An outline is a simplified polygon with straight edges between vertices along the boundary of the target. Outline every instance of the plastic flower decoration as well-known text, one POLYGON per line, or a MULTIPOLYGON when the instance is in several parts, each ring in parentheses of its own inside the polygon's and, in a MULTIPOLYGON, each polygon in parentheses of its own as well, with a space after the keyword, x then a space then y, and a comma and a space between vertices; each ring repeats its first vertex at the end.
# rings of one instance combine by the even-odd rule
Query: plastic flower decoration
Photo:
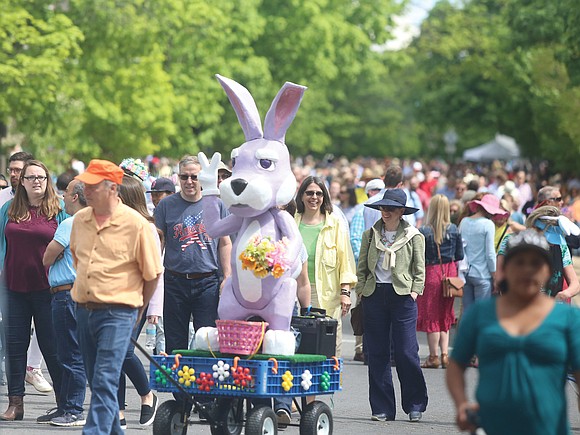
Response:
POLYGON ((149 176, 149 172, 146 164, 139 159, 129 158, 125 158, 119 166, 124 170, 127 175, 132 176, 137 179, 141 181, 146 180, 149 176))
POLYGON ((252 271, 257 278, 264 278, 270 274, 276 278, 280 278, 288 269, 290 265, 286 257, 286 251, 289 240, 285 237, 275 243, 269 236, 263 238, 259 235, 255 235, 250 240, 244 251, 240 254, 239 259, 241 260, 243 269, 252 271))

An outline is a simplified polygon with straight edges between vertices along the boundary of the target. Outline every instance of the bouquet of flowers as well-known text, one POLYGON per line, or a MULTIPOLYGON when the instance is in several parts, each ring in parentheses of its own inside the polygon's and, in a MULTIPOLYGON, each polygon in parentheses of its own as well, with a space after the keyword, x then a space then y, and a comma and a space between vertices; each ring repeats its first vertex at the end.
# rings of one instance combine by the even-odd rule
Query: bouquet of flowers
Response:
POLYGON ((253 271, 254 275, 259 278, 264 278, 270 273, 276 278, 280 278, 290 266, 286 256, 286 251, 288 244, 288 240, 285 236, 279 241, 275 242, 269 237, 261 237, 261 235, 257 235, 252 237, 244 251, 240 254, 239 258, 242 262, 242 269, 253 271))

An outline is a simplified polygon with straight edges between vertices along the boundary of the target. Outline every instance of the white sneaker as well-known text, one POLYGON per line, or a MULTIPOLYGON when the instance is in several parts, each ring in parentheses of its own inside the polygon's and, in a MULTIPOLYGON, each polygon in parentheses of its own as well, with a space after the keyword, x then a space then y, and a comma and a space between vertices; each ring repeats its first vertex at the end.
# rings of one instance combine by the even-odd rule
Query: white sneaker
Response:
POLYGON ((33 385, 36 390, 42 393, 49 393, 53 391, 52 387, 44 377, 40 368, 33 368, 31 369, 27 368, 26 371, 25 381, 30 384, 33 385))

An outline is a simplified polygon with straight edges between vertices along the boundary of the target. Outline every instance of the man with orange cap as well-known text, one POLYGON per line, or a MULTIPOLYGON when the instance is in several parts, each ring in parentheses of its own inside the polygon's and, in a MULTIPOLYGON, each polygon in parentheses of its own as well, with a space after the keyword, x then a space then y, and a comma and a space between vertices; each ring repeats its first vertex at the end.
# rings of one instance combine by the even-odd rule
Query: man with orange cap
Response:
MULTIPOLYGON (((75 178, 85 184, 84 192, 88 206, 76 214, 71 233, 70 246, 77 275, 71 295, 77 303, 77 319, 79 340, 87 377, 92 393, 91 402, 83 434, 122 434, 118 412, 117 393, 123 358, 127 351, 133 327, 151 298, 162 270, 160 255, 153 255, 158 251, 150 225, 139 213, 122 203, 118 196, 118 186, 122 184, 123 170, 113 163, 105 160, 92 160, 84 173, 75 178)), ((153 403, 153 414, 157 404, 153 403)))

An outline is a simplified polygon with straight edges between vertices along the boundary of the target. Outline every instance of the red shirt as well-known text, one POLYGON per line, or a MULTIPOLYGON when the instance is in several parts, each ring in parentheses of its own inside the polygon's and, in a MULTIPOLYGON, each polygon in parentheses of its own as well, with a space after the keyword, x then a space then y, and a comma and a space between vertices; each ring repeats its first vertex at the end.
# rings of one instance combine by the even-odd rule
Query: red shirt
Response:
POLYGON ((45 290, 49 288, 47 269, 43 265, 42 259, 47 246, 53 238, 58 225, 55 218, 48 220, 43 216, 38 216, 36 208, 30 207, 29 211, 31 216, 30 220, 17 223, 9 220, 4 231, 7 245, 4 269, 7 288, 12 291, 23 293, 45 290))

